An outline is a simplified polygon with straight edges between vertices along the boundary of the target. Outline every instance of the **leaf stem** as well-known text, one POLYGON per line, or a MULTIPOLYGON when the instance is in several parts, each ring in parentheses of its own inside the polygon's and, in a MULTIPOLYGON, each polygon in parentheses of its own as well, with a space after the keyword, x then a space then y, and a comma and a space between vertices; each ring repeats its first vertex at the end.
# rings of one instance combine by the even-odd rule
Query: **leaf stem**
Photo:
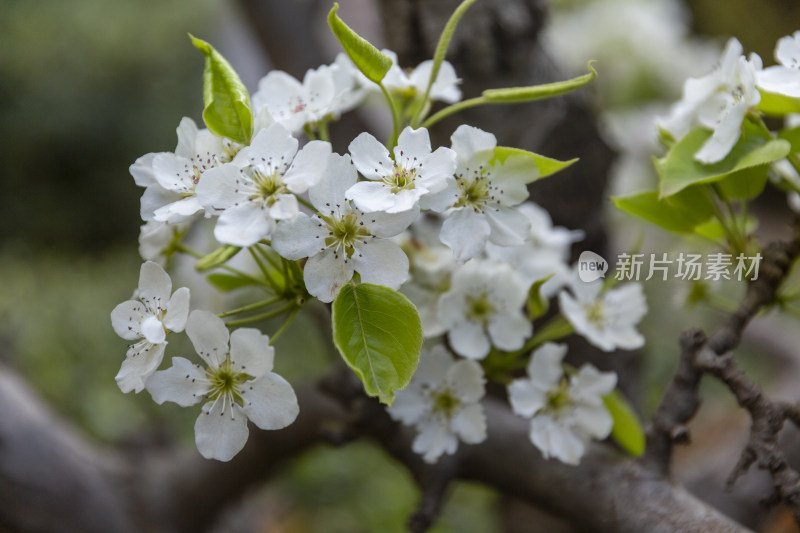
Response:
POLYGON ((257 302, 234 309, 218 314, 219 317, 222 318, 261 308, 262 307, 266 307, 282 300, 284 298, 281 296, 276 296, 276 297, 269 299, 257 302))
POLYGON ((386 144, 387 149, 392 150, 396 144, 400 131, 401 120, 400 115, 400 111, 394 99, 382 82, 377 83, 384 95, 387 101, 391 111, 393 123, 393 129, 392 134, 389 140, 386 144))
POLYGON ((261 321, 276 317, 290 311, 299 305, 294 301, 286 305, 271 311, 250 317, 230 321, 225 324, 229 327, 243 325, 261 321))
POLYGON ((429 128, 442 119, 452 114, 462 110, 491 103, 481 96, 473 98, 445 107, 433 115, 420 126, 424 128, 429 128))

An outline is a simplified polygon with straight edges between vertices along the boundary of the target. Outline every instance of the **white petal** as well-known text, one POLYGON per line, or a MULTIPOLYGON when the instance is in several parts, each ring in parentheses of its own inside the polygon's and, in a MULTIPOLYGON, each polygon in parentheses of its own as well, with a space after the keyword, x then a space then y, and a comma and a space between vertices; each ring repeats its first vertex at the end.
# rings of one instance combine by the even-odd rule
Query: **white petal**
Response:
POLYGON ((376 212, 365 214, 362 217, 366 228, 375 236, 381 238, 386 238, 393 237, 401 233, 413 223, 419 217, 419 208, 416 206, 409 210, 395 213, 376 212))
POLYGON ((424 195, 420 200, 420 208, 434 211, 440 213, 451 207, 458 201, 459 195, 459 190, 455 179, 450 178, 446 179, 444 188, 438 192, 424 195))
POLYGON ((484 213, 491 228, 490 241, 501 246, 514 246, 523 244, 530 233, 530 223, 524 215, 513 209, 502 206, 495 209, 487 208, 484 213))
POLYGON ((517 414, 529 418, 546 405, 546 399, 545 390, 539 387, 529 379, 515 379, 508 387, 508 396, 513 411, 517 414))
POLYGON ((462 208, 454 213, 444 221, 440 234, 440 241, 453 250, 455 258, 462 263, 479 254, 484 250, 486 242, 491 232, 491 226, 484 216, 478 214, 469 208, 462 208))
POLYGON ((409 264, 408 257, 397 244, 391 241, 382 239, 372 239, 357 247, 352 259, 356 270, 361 276, 362 282, 386 286, 397 290, 409 278, 409 264))
POLYGON ((137 393, 144 389, 145 382, 156 370, 162 361, 166 344, 160 344, 154 345, 146 341, 142 341, 131 346, 123 363, 115 379, 120 389, 123 393, 127 393, 133 390, 137 393))
POLYGON ((126 340, 137 340, 142 338, 141 323, 149 314, 145 307, 140 301, 130 300, 117 305, 111 313, 112 327, 119 336, 126 340))
POLYGON ((327 230, 324 224, 316 217, 310 217, 304 213, 299 213, 296 219, 292 221, 281 221, 274 230, 271 242, 273 248, 278 254, 287 259, 294 260, 312 256, 324 249, 325 245, 324 240, 327 235, 327 230))
POLYGON ((299 143, 283 125, 275 123, 260 131, 252 140, 250 146, 250 163, 258 168, 267 169, 270 173, 281 167, 282 163, 289 163, 295 156, 299 143))
POLYGON ((198 134, 198 128, 195 122, 190 117, 182 117, 182 118, 176 130, 178 141, 175 151, 176 155, 186 158, 193 158, 196 154, 195 145, 198 134))
POLYGON ((153 213, 153 220, 172 223, 183 222, 192 215, 203 209, 195 194, 173 202, 155 210, 153 213))
POLYGON ((147 261, 141 265, 138 289, 138 296, 141 301, 144 302, 148 310, 152 312, 164 310, 170 297, 172 284, 169 276, 160 265, 151 261, 147 261))
POLYGON ((179 332, 183 331, 188 317, 190 301, 190 289, 183 287, 175 291, 169 301, 167 307, 167 312, 164 318, 163 324, 171 331, 175 332, 179 332))
POLYGON ((774 66, 757 72, 757 83, 758 87, 766 91, 785 95, 791 97, 796 98, 800 97, 800 70, 791 69, 780 66, 774 66))
POLYGON ((238 202, 244 201, 249 195, 248 189, 242 186, 243 181, 251 185, 253 181, 248 177, 244 176, 241 169, 234 164, 229 163, 206 171, 197 185, 195 191, 198 202, 210 213, 219 212, 232 206, 238 202))
POLYGON ((255 378, 261 377, 272 370, 274 359, 274 348, 269 345, 269 337, 261 333, 257 328, 239 328, 232 333, 230 339, 230 354, 232 367, 238 371, 243 372, 255 378))
POLYGON ((468 403, 474 403, 484 396, 485 391, 484 387, 485 381, 483 370, 477 362, 469 360, 458 360, 447 370, 446 381, 454 394, 461 400, 468 403))
POLYGON ((270 372, 257 379, 244 384, 242 390, 244 405, 243 409, 249 419, 255 423, 260 429, 269 430, 281 429, 291 424, 296 418, 299 412, 298 402, 294 391, 288 382, 276 374, 270 372))
POLYGON ((449 178, 452 178, 456 169, 456 155, 454 151, 445 147, 439 147, 437 150, 423 158, 418 177, 417 182, 424 187, 431 193, 436 193, 442 191, 447 187, 449 178))
POLYGON ((159 185, 168 190, 180 193, 191 192, 194 188, 194 165, 190 160, 184 157, 180 157, 170 153, 160 153, 154 157, 152 163, 154 176, 159 185))
POLYGON ((209 390, 209 383, 202 368, 181 357, 173 357, 171 368, 156 372, 147 380, 146 387, 156 404, 163 404, 166 400, 185 407, 198 403, 209 390))
POLYGON ((732 108, 715 129, 712 135, 695 155, 695 159, 702 163, 709 164, 718 162, 725 158, 738 140, 741 134, 741 128, 745 113, 747 112, 748 106, 744 104, 738 104, 732 108))
POLYGON ((274 226, 275 222, 269 217, 269 213, 264 205, 253 201, 249 201, 225 210, 220 216, 214 231, 214 236, 219 242, 244 247, 252 245, 269 236, 274 226))
POLYGON ((395 196, 389 187, 380 182, 372 181, 361 181, 356 183, 346 191, 345 198, 353 201, 357 208, 367 213, 378 211, 386 211, 394 207, 396 202, 395 196))
POLYGON ((157 184, 152 167, 152 162, 157 153, 148 153, 138 158, 129 168, 129 172, 133 177, 136 185, 140 187, 149 187, 157 184))
POLYGON ((521 349, 526 338, 530 336, 532 332, 532 324, 523 317, 521 313, 496 313, 490 320, 488 327, 488 331, 493 344, 498 348, 505 351, 511 351, 521 349))
POLYGON ((181 199, 181 194, 165 189, 156 183, 146 188, 140 200, 140 215, 143 221, 153 221, 155 216, 155 212, 160 209, 181 199))
POLYGON ((454 351, 460 355, 472 359, 482 359, 489 353, 491 346, 488 337, 485 332, 483 326, 470 321, 464 321, 455 325, 448 333, 448 339, 454 351))
POLYGON ((450 432, 448 428, 441 425, 435 421, 430 420, 418 424, 419 433, 412 444, 412 448, 415 453, 422 454, 425 461, 429 463, 433 463, 437 461, 440 456, 445 453, 452 454, 456 451, 458 444, 457 438, 450 432))
POLYGON ((197 353, 212 367, 217 368, 225 359, 228 352, 229 332, 223 320, 211 312, 204 310, 194 310, 189 316, 186 327, 186 331, 197 353))
POLYGON ((476 155, 482 157, 490 158, 496 145, 496 139, 494 135, 478 128, 466 125, 461 125, 456 130, 451 137, 452 149, 456 152, 458 162, 467 163, 474 159, 476 155))
POLYGON ((149 343, 158 344, 165 342, 166 334, 163 324, 156 316, 150 315, 143 320, 141 326, 143 336, 149 343))
POLYGON ((558 344, 548 342, 533 352, 532 357, 527 368, 528 373, 533 383, 542 390, 546 390, 557 386, 563 374, 562 362, 568 348, 565 344, 558 344))
POLYGON ((458 410, 451 422, 453 431, 466 443, 471 444, 475 444, 481 442, 486 439, 486 418, 481 404, 469 404, 458 410))
POLYGON ((323 214, 327 215, 334 209, 337 204, 345 204, 345 192, 357 181, 357 172, 350 160, 350 156, 333 153, 328 158, 328 164, 323 177, 317 184, 309 189, 309 198, 312 204, 323 214))
POLYGON ((350 144, 348 149, 352 157, 353 163, 359 172, 365 177, 370 180, 377 180, 381 179, 392 171, 394 164, 386 147, 373 136, 367 132, 363 132, 354 139, 350 144))
POLYGON ((247 418, 238 405, 229 403, 223 394, 213 402, 206 403, 195 423, 195 439, 198 450, 203 457, 223 461, 230 461, 244 446, 248 437, 247 418))
POLYGON ((585 450, 583 442, 569 429, 561 426, 549 416, 536 416, 532 421, 530 435, 531 441, 543 454, 545 458, 553 456, 568 464, 577 465, 585 450))
POLYGON ((284 176, 283 180, 289 190, 296 194, 300 194, 304 193, 311 187, 317 184, 322 178, 327 168, 331 151, 331 145, 327 142, 314 140, 306 144, 297 154, 292 162, 291 166, 284 176))
POLYGON ((431 350, 423 350, 420 357, 419 365, 414 377, 414 382, 419 382, 420 385, 437 386, 445 380, 448 370, 455 362, 453 357, 448 350, 441 345, 437 344, 431 350))
POLYGON ((292 194, 280 194, 276 199, 274 204, 269 209, 269 216, 275 220, 282 220, 286 219, 291 220, 297 217, 300 212, 297 198, 292 194))
POLYGON ((395 162, 404 164, 407 162, 414 165, 421 163, 424 158, 431 154, 431 145, 428 130, 424 128, 414 129, 408 126, 399 134, 397 145, 394 149, 395 162))
POLYGON ((391 406, 387 407, 387 411, 394 420, 398 420, 407 425, 414 424, 424 416, 428 411, 428 404, 423 397, 419 388, 409 386, 405 389, 397 392, 395 400, 391 406))
POLYGON ((340 288, 351 280, 354 272, 354 261, 346 261, 340 256, 335 258, 333 250, 328 249, 308 259, 304 269, 304 278, 306 287, 309 293, 326 303, 333 301, 340 288))
POLYGON ((609 413, 603 405, 579 405, 572 411, 572 418, 580 429, 592 437, 598 439, 604 439, 610 435, 613 425, 613 419, 609 413))

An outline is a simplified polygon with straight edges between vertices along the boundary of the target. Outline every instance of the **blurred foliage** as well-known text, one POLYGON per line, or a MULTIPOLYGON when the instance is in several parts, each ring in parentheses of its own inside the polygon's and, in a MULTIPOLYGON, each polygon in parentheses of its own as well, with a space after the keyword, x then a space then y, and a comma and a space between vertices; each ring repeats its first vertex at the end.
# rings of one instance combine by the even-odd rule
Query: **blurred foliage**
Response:
POLYGON ((207 34, 215 0, 177 0, 165 3, 154 0, 39 0, 31 2, 0 0, 0 33, 3 45, 0 50, 0 159, 4 163, 0 178, 0 242, 13 238, 45 244, 99 248, 116 242, 135 243, 138 225, 138 195, 126 167, 145 152, 175 149, 175 129, 182 115, 198 116, 201 108, 200 82, 203 63, 185 33, 207 34))
MULTIPOLYGON (((407 531, 407 522, 419 503, 419 490, 407 470, 370 443, 358 442, 342 448, 319 448, 307 454, 277 483, 293 501, 293 511, 298 517, 297 530, 305 532, 334 533, 402 533, 407 531)), ((431 533, 481 533, 500 530, 493 512, 496 497, 495 493, 481 486, 463 483, 457 483, 437 523, 430 529, 431 533)))

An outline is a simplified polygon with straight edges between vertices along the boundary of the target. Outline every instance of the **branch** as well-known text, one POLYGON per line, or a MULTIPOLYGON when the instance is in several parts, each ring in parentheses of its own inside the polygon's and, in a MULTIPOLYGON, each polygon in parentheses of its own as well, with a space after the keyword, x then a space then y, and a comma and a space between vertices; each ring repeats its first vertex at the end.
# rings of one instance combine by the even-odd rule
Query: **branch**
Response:
POLYGON ((728 480, 729 487, 754 464, 770 473, 775 491, 769 501, 782 501, 788 505, 800 525, 800 474, 788 466, 786 457, 778 445, 778 438, 786 419, 798 423, 798 407, 771 401, 765 397, 758 385, 747 379, 736 363, 731 352, 738 346, 746 326, 758 312, 775 302, 778 289, 800 252, 800 226, 796 222, 794 238, 790 242, 770 244, 764 251, 758 279, 751 281, 739 307, 708 339, 701 331, 692 329, 685 331, 681 337, 682 350, 677 372, 667 389, 653 417, 647 434, 648 446, 644 461, 667 474, 672 454, 672 443, 688 443, 686 425, 696 412, 700 404, 698 387, 703 374, 710 374, 724 383, 736 398, 739 404, 748 411, 752 422, 749 440, 728 480))

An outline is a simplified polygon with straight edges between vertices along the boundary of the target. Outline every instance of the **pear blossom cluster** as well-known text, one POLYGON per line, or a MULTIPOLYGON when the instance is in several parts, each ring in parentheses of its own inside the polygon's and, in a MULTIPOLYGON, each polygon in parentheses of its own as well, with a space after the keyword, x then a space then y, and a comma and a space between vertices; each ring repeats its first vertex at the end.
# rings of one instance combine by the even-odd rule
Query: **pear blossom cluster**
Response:
POLYGON ((659 123, 660 127, 676 139, 680 139, 697 126, 710 130, 712 134, 694 156, 698 162, 706 164, 717 163, 725 158, 740 138, 743 122, 747 113, 755 108, 762 100, 762 91, 792 98, 800 98, 800 32, 796 32, 791 36, 782 37, 778 42, 775 52, 775 57, 779 64, 765 69, 760 57, 754 53, 745 58, 741 43, 733 37, 727 42, 717 67, 710 73, 700 78, 690 78, 684 83, 682 99, 673 105, 668 116, 662 118, 659 123))
MULTIPOLYGON (((388 410, 391 417, 416 429, 413 450, 430 463, 457 451, 460 442, 476 445, 487 438, 483 401, 488 369, 499 356, 525 358, 537 346, 529 299, 555 300, 575 332, 602 350, 640 348, 645 341, 635 328, 647 309, 641 287, 635 284, 605 291, 601 285, 581 285, 569 263, 572 247, 584 234, 554 225, 546 209, 528 201, 528 186, 541 172, 530 158, 501 151, 494 134, 465 124, 454 129, 448 146, 433 146, 428 130, 420 125, 397 128, 396 142, 384 144, 367 131, 348 141, 346 153, 336 153, 327 137, 327 125, 380 92, 344 54, 331 64, 307 71, 302 81, 276 70, 263 77, 252 97, 253 130, 246 145, 222 138, 185 117, 177 128, 178 142, 175 151, 143 155, 129 168, 136 184, 142 187, 140 249, 144 262, 136 295, 112 311, 112 326, 121 337, 132 342, 116 380, 123 392, 147 390, 156 403, 173 402, 185 407, 201 405, 194 432, 197 447, 202 456, 227 462, 243 448, 248 436, 247 420, 267 431, 290 425, 300 413, 293 387, 273 371, 276 354, 270 336, 250 327, 234 329, 223 319, 240 311, 191 310, 188 287, 172 292, 172 281, 164 269, 174 254, 187 251, 182 239, 199 226, 207 225, 220 249, 234 253, 247 248, 262 271, 242 274, 246 283, 268 283, 272 271, 281 271, 284 281, 268 287, 275 299, 301 304, 309 297, 330 304, 346 284, 375 284, 402 292, 416 305, 430 349, 423 350, 415 376, 388 410), (171 357, 171 367, 161 369, 169 336, 185 330, 197 354, 171 357)), ((572 464, 578 461, 589 438, 606 438, 612 422, 600 399, 614 388, 615 378, 587 367, 568 379, 561 374, 562 348, 546 345, 535 352, 528 367, 530 381, 515 381, 508 389, 513 410, 532 420, 531 440, 544 454, 572 464)), ((429 60, 408 71, 400 68, 393 53, 385 53, 395 61, 382 82, 398 99, 412 104, 427 93, 430 102, 456 103, 462 98, 455 69, 445 61, 427 91, 434 64, 429 60)))

